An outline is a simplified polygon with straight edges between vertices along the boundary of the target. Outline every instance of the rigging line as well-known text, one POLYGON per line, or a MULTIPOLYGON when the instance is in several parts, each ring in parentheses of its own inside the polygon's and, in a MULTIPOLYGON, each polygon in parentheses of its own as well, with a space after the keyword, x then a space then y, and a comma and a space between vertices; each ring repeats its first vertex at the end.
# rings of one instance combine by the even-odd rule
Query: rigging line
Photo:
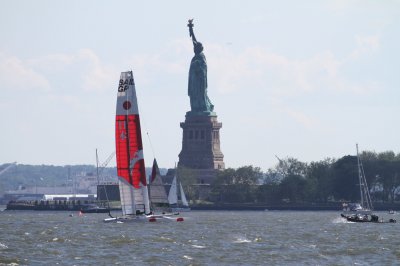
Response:
POLYGON ((141 119, 141 123, 149 141, 150 147, 152 152, 153 158, 156 158, 155 152, 152 144, 148 129, 146 121, 146 115, 145 110, 141 110, 141 115, 139 116, 143 119, 141 119))
POLYGON ((152 143, 150 138, 149 133, 148 127, 146 121, 146 110, 144 109, 142 109, 140 113, 141 121, 140 120, 143 132, 146 132, 147 137, 149 141, 150 147, 152 152, 153 158, 155 158, 155 154, 152 143))
POLYGON ((156 158, 152 143, 150 137, 149 133, 146 131, 146 134, 148 138, 152 153, 154 159, 155 158, 156 158))
MULTIPOLYGON (((143 130, 146 134, 148 138, 152 153, 153 157, 154 158, 155 158, 155 154, 153 146, 148 132, 148 128, 146 122, 146 111, 145 109, 141 109, 140 114, 141 120, 140 118, 140 123, 143 130)), ((136 94, 136 98, 140 98, 142 97, 138 97, 140 92, 139 90, 139 92, 135 90, 136 94)), ((137 107, 139 111, 139 104, 137 100, 137 107)), ((135 83, 134 81, 134 87, 136 88, 135 83)), ((133 74, 132 73, 132 78, 133 78, 133 74)), ((130 71, 132 72, 132 70, 130 71)))

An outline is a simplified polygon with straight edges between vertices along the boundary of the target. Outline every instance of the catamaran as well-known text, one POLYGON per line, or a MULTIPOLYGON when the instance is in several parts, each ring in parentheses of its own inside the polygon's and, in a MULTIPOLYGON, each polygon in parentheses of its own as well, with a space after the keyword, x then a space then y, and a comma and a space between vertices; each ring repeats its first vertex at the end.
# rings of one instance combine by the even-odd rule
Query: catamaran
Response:
MULTIPOLYGON (((118 88, 117 96, 116 115, 115 130, 116 152, 117 171, 122 212, 122 217, 115 217, 107 218, 103 221, 108 222, 116 221, 119 222, 141 220, 153 222, 160 218, 170 219, 163 215, 156 215, 152 212, 150 203, 148 187, 145 169, 139 112, 133 75, 132 71, 121 72, 118 88)), ((178 217, 176 221, 183 221, 183 217, 178 217)))

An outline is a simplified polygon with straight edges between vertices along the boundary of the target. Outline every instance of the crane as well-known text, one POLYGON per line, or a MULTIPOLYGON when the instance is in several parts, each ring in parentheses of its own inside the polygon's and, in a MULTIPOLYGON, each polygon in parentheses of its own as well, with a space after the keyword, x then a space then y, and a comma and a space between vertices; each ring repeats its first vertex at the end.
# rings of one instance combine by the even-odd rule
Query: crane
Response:
POLYGON ((0 176, 3 174, 11 168, 16 165, 17 162, 12 162, 14 163, 11 163, 4 168, 4 169, 0 171, 0 176))
POLYGON ((96 165, 97 177, 98 185, 100 181, 100 177, 103 171, 108 164, 114 156, 115 154, 115 152, 112 152, 106 160, 99 166, 99 161, 97 149, 96 150, 96 165))

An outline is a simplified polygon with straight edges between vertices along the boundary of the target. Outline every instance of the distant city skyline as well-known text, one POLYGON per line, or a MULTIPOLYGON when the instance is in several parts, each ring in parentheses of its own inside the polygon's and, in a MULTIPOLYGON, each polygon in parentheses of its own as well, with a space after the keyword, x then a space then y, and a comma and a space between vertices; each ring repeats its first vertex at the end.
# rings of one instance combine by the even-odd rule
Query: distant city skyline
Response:
MULTIPOLYGON (((193 52, 187 25, 188 18, 194 18, 195 37, 203 44, 208 66, 208 94, 223 125, 221 132, 221 148, 226 166, 235 168, 246 165, 258 166, 264 171, 278 163, 275 155, 281 158, 292 157, 305 162, 355 155, 355 144, 359 143, 360 150, 383 152, 389 150, 400 153, 400 77, 398 73, 400 66, 400 1, 361 1, 357 0, 317 1, 203 1, 197 4, 179 1, 153 1, 149 3, 137 1, 35 1, 3 1, 0 5, 0 117, 2 125, 0 144, 0 164, 9 163, 62 165, 95 164, 95 148, 99 150, 100 160, 104 161, 115 150, 114 121, 117 89, 120 72, 133 69, 141 118, 146 166, 150 168, 155 155, 161 168, 172 168, 178 160, 178 155, 182 147, 182 130, 179 126, 190 107, 187 91, 189 67, 193 52)), ((108 166, 116 166, 113 159, 108 166)))

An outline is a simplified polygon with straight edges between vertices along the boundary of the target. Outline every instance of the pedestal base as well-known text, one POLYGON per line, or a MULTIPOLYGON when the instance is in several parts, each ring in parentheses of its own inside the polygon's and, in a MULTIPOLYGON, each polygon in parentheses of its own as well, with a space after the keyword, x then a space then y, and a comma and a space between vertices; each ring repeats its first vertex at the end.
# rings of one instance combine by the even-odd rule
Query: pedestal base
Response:
POLYGON ((182 149, 179 155, 179 161, 178 165, 192 169, 199 169, 199 183, 205 182, 209 183, 215 175, 215 171, 210 171, 208 170, 223 169, 225 168, 223 159, 223 155, 220 149, 220 139, 219 131, 222 127, 222 123, 217 122, 217 117, 214 112, 210 115, 196 115, 188 112, 186 116, 185 122, 181 123, 180 125, 183 130, 182 149))

